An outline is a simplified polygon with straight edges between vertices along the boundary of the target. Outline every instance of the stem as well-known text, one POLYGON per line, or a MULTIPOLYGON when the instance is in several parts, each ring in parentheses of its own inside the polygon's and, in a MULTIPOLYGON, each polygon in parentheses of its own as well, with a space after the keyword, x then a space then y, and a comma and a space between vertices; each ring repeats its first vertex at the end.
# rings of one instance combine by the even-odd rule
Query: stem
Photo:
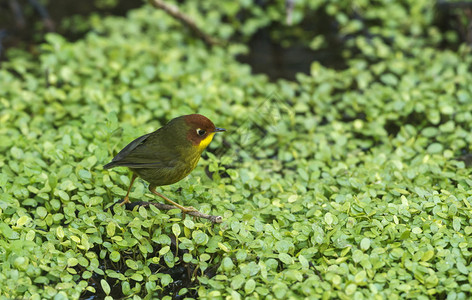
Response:
POLYGON ((171 5, 166 3, 162 0, 150 0, 150 3, 156 8, 161 9, 182 23, 187 26, 208 45, 212 46, 220 43, 212 37, 202 31, 190 17, 181 12, 177 6, 171 5))
MULTIPOLYGON (((160 210, 165 210, 178 209, 178 208, 172 205, 151 202, 141 201, 137 201, 130 203, 126 203, 126 209, 130 210, 134 209, 135 206, 138 206, 149 207, 151 204, 160 210)), ((213 223, 221 223, 224 219, 220 216, 215 216, 202 213, 198 211, 191 211, 186 213, 186 214, 201 218, 207 219, 211 221, 213 223)), ((124 200, 121 201, 117 203, 120 203, 124 200)))

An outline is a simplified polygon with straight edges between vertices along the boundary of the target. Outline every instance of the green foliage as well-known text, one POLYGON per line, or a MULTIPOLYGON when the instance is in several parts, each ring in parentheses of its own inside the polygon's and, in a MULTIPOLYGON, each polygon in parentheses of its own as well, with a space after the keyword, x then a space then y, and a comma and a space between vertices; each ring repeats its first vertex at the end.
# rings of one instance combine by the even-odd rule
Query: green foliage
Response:
MULTIPOLYGON (((470 150, 472 122, 471 49, 462 46, 457 52, 433 50, 424 40, 411 45, 406 54, 393 46, 382 60, 371 64, 359 59, 350 59, 346 71, 335 71, 313 62, 310 75, 299 74, 296 82, 280 81, 271 84, 266 77, 251 75, 249 66, 241 65, 233 57, 243 49, 242 45, 208 49, 163 12, 146 7, 131 12, 127 18, 105 18, 94 24, 95 30, 73 44, 56 35, 49 35, 38 60, 23 52, 12 52, 0 71, 0 188, 0 293, 8 298, 77 298, 88 291, 109 297, 162 298, 176 294, 207 299, 231 297, 235 299, 284 299, 308 297, 343 299, 452 297, 459 300, 471 297, 471 172, 453 158, 470 150), (161 190, 169 197, 206 213, 224 216, 224 223, 214 226, 205 220, 183 218, 178 210, 162 212, 153 207, 127 211, 110 205, 125 195, 129 179, 126 168, 103 170, 102 166, 133 138, 156 129, 175 116, 199 111, 229 131, 216 137, 197 169, 185 180, 161 190), (185 274, 193 284, 180 287, 177 274, 185 274)), ((131 195, 132 200, 159 201, 147 192, 146 183, 137 181, 131 195)), ((393 30, 411 22, 427 24, 423 19, 407 19, 401 10, 392 14, 393 30)), ((365 52, 373 45, 358 45, 365 52)), ((205 23, 210 26, 214 20, 209 16, 205 23)))
MULTIPOLYGON (((263 30, 269 31, 272 39, 287 46, 293 44, 303 44, 315 50, 335 51, 341 46, 343 56, 348 58, 360 55, 371 62, 390 57, 397 51, 408 53, 416 47, 448 45, 457 46, 459 37, 456 31, 450 30, 442 34, 434 21, 438 14, 435 1, 424 0, 378 1, 362 0, 358 1, 304 0, 293 1, 293 9, 289 13, 286 0, 268 1, 247 0, 238 2, 211 0, 203 2, 196 0, 188 0, 180 4, 182 10, 189 13, 208 32, 223 39, 246 40, 255 36, 258 31, 263 30)), ((451 8, 447 10, 466 20, 463 9, 455 9, 451 8)), ((462 30, 467 31, 466 25, 461 25, 462 30)))

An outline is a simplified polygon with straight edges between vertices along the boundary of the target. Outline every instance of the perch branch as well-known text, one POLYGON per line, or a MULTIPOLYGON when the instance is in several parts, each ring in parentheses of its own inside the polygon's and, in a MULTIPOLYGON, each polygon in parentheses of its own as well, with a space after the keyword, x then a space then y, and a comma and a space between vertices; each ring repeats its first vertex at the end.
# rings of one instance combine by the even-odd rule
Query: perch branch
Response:
MULTIPOLYGON (((176 207, 171 205, 159 203, 150 202, 142 201, 135 201, 137 202, 125 203, 126 209, 130 210, 134 209, 135 206, 138 206, 149 207, 151 204, 160 210, 164 210, 179 209, 176 207)), ((207 219, 211 221, 213 223, 221 223, 224 219, 220 216, 215 216, 202 213, 198 211, 191 211, 191 212, 184 213, 190 215, 197 217, 207 219)), ((121 200, 121 201, 116 204, 120 204, 123 200, 121 200)))
POLYGON ((212 37, 202 31, 191 18, 186 15, 180 11, 178 7, 166 3, 162 0, 150 0, 150 3, 156 8, 164 10, 167 13, 178 20, 182 23, 187 26, 198 36, 208 45, 211 46, 219 44, 219 42, 212 37))

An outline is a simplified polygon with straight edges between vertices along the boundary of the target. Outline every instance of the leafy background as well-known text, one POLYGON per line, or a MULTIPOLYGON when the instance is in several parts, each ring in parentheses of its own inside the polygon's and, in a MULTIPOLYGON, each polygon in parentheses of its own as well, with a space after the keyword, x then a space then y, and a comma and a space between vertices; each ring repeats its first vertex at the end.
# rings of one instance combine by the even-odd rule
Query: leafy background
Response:
MULTIPOLYGON (((231 3, 187 1, 178 5, 211 35, 231 42, 225 46, 208 47, 172 17, 147 5, 129 12, 126 17, 89 18, 84 26, 91 30, 75 43, 50 33, 36 53, 11 49, 0 71, 0 189, 0 283, 1 297, 10 298, 172 298, 291 299, 307 297, 329 299, 374 298, 465 299, 471 296, 471 172, 458 157, 470 152, 472 116, 470 47, 463 42, 457 30, 443 30, 435 22, 436 7, 429 1, 296 1, 292 26, 286 25, 285 0, 263 5, 250 1, 231 3), (103 170, 102 166, 133 138, 157 129, 175 116, 197 112, 210 117, 216 125, 229 130, 215 138, 195 171, 180 183, 160 188, 169 197, 204 212, 224 216, 224 223, 213 225, 205 220, 182 217, 178 210, 166 211, 142 207, 129 211, 111 205, 124 196, 130 179, 127 168, 103 170), (339 45, 344 67, 338 69, 313 60, 308 74, 298 73, 293 80, 269 80, 268 76, 252 74, 250 67, 237 61, 237 56, 249 52, 247 44, 261 30, 267 30, 275 42, 288 46, 299 43, 318 51, 339 45), (322 34, 311 28, 313 16, 322 16, 331 29, 322 34)), ((130 196, 133 200, 159 201, 147 192, 147 183, 138 180, 130 196)))

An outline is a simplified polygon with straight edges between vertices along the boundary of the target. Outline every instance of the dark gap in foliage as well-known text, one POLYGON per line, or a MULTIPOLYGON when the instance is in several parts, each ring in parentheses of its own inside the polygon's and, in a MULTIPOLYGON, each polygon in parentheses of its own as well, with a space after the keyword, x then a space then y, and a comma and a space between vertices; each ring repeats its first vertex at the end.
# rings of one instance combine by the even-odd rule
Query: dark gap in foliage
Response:
POLYGON ((250 64, 254 74, 262 73, 268 75, 271 80, 283 79, 294 80, 297 73, 302 73, 309 74, 311 65, 315 60, 325 66, 337 69, 344 69, 347 65, 341 54, 342 47, 333 40, 331 45, 324 49, 314 51, 300 41, 290 43, 290 46, 283 46, 280 42, 274 41, 271 37, 271 29, 263 28, 253 35, 248 44, 250 49, 248 54, 242 55, 238 57, 239 62, 250 64))
POLYGON ((366 114, 363 112, 358 112, 354 115, 352 115, 345 113, 343 113, 342 120, 344 122, 349 123, 355 120, 361 120, 365 121, 366 119, 366 114))
MULTIPOLYGON (((304 19, 297 26, 273 22, 268 26, 260 28, 256 33, 252 35, 248 43, 250 50, 248 54, 239 56, 238 61, 251 65, 254 73, 262 73, 268 75, 271 80, 282 79, 294 80, 297 73, 301 73, 310 74, 311 64, 316 61, 327 67, 340 70, 347 68, 347 62, 342 52, 347 48, 343 46, 348 39, 352 39, 352 36, 344 36, 339 32, 340 28, 338 23, 333 17, 328 14, 325 6, 322 5, 315 10, 307 12, 304 19), (323 46, 313 50, 306 41, 312 41, 318 37, 323 37, 323 46)), ((257 5, 264 7, 268 5, 262 2, 257 5)), ((244 14, 240 13, 239 19, 244 19, 244 14)))
POLYGON ((463 161, 466 167, 472 167, 472 153, 469 153, 469 149, 467 147, 466 149, 462 149, 461 154, 461 155, 456 158, 454 160, 463 161))
POLYGON ((447 40, 442 40, 441 47, 446 49, 451 48, 455 50, 460 43, 464 42, 471 46, 472 42, 472 28, 470 25, 472 21, 472 2, 468 1, 454 1, 438 0, 436 3, 436 16, 434 24, 440 29, 443 35, 445 35, 449 32, 453 31, 459 33, 459 40, 457 45, 450 45, 447 40))
POLYGON ((399 125, 397 120, 389 120, 385 123, 384 128, 390 136, 396 136, 399 132, 401 128, 401 126, 399 125))

